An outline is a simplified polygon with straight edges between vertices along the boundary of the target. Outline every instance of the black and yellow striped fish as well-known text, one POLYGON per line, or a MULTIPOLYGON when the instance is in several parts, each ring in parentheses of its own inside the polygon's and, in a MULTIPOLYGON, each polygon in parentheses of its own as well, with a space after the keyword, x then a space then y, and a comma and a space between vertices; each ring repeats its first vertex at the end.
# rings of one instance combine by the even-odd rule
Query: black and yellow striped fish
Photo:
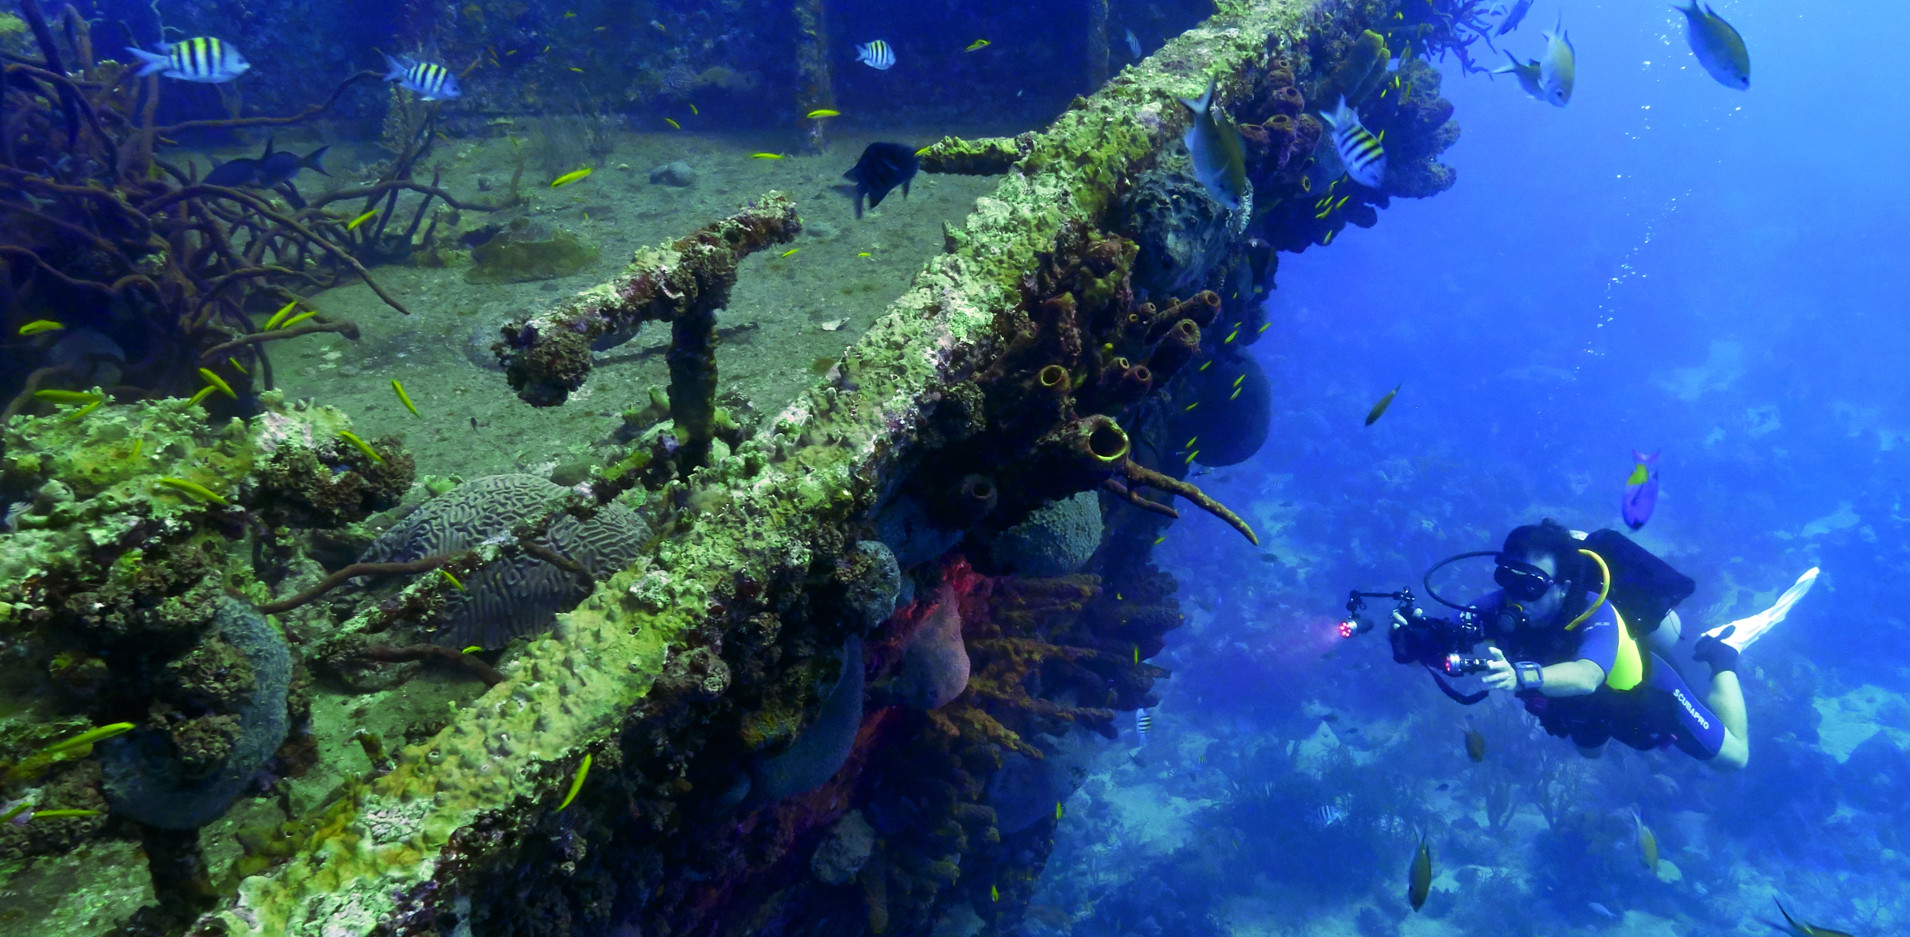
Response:
POLYGON ((456 98, 462 93, 457 79, 444 65, 428 62, 416 62, 409 59, 398 59, 387 55, 388 71, 384 78, 420 95, 423 100, 430 101, 456 98))
POLYGON ((130 47, 126 50, 139 58, 143 64, 136 75, 141 77, 153 74, 159 74, 182 80, 205 83, 221 83, 233 80, 251 67, 244 56, 232 45, 216 37, 193 37, 177 43, 160 43, 158 53, 130 47))
POLYGON ((866 64, 878 70, 886 70, 894 65, 896 61, 894 50, 885 41, 878 39, 857 47, 857 60, 866 64))
POLYGON ((1386 165, 1385 153, 1380 140, 1364 128, 1357 115, 1342 98, 1332 112, 1323 112, 1321 116, 1332 131, 1335 147, 1349 177, 1354 181, 1371 188, 1379 188, 1383 181, 1386 165))

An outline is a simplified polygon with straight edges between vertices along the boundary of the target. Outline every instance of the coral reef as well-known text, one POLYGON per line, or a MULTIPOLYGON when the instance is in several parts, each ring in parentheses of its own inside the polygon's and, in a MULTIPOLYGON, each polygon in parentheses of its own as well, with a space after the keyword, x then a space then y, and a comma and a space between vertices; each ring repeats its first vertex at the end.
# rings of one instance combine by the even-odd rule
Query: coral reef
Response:
MULTIPOLYGON (((219 689, 220 708, 232 710, 232 730, 214 755, 195 751, 179 726, 144 730, 109 741, 102 746, 106 794, 114 812, 165 830, 194 830, 216 820, 245 789, 286 738, 292 662, 284 637, 250 606, 229 598, 216 604, 212 624, 219 642, 235 651, 238 660, 219 667, 218 672, 242 676, 219 689)), ((188 656, 202 656, 215 646, 206 642, 188 656)))
POLYGON ((446 599, 441 614, 444 624, 431 637, 437 643, 454 647, 500 647, 515 638, 547 628, 557 614, 584 598, 595 581, 631 563, 650 536, 647 526, 622 504, 610 503, 585 521, 561 512, 567 490, 540 477, 520 474, 475 478, 430 501, 380 536, 362 555, 360 563, 405 563, 460 553, 495 537, 509 537, 517 526, 554 514, 545 533, 531 541, 549 551, 545 557, 525 552, 502 562, 488 564, 463 577, 446 599))
MULTIPOLYGON (((947 245, 826 378, 734 448, 712 446, 669 471, 670 447, 654 439, 567 490, 564 516, 591 517, 636 483, 658 489, 645 506, 658 541, 557 618, 550 634, 522 642, 496 661, 494 686, 385 751, 377 768, 289 824, 197 928, 234 934, 419 932, 457 921, 475 931, 541 935, 618 927, 661 933, 821 932, 830 928, 904 932, 1010 926, 1050 846, 1051 821, 1004 836, 988 785, 1008 754, 1045 759, 1040 741, 1088 731, 1111 737, 1115 711, 1148 704, 1161 669, 1143 661, 1180 622, 1170 582, 1146 575, 1143 528, 1174 513, 1143 488, 1185 497, 1245 530, 1245 525, 1180 477, 1158 442, 1158 401, 1242 320, 1214 293, 1136 299, 1131 281, 1136 244, 1108 231, 1120 191, 1179 138, 1190 74, 1227 74, 1224 100, 1260 101, 1280 56, 1303 56, 1302 14, 1326 9, 1316 28, 1336 34, 1376 25, 1344 4, 1235 4, 1060 115, 962 225, 947 228, 947 245), (826 720, 839 746, 843 717, 819 694, 844 642, 878 613, 886 586, 851 593, 836 575, 872 576, 873 558, 856 547, 883 518, 908 520, 886 542, 923 599, 868 637, 871 683, 889 682, 905 669, 904 639, 929 615, 969 660, 964 689, 934 709, 889 705, 864 714, 841 766, 813 789, 740 810, 731 798, 739 764, 780 752, 826 720), (1106 541, 1093 566, 1122 584, 1106 591, 1097 575, 988 577, 941 553, 966 541, 980 548, 1044 503, 1084 493, 1107 504, 1106 541), (865 859, 824 864, 836 885, 817 876, 813 857, 852 808, 877 832, 865 859)), ((500 355, 541 402, 559 402, 589 366, 589 349, 683 303, 716 302, 703 280, 670 280, 662 259, 735 253, 711 242, 655 251, 621 284, 655 290, 633 306, 607 287, 512 329, 500 355)), ((454 588, 432 575, 337 618, 315 655, 430 620, 454 588)), ((677 338, 688 374, 669 400, 686 444, 713 436, 707 324, 686 316, 677 338)), ((432 562, 457 578, 531 550, 546 519, 432 562)), ((231 521, 233 538, 205 533, 227 560, 245 505, 181 500, 191 522, 231 521)), ((70 501, 43 484, 26 493, 34 519, 54 519, 70 501)), ((197 482, 220 498, 245 497, 248 467, 197 482)), ((768 241, 794 214, 770 205, 772 220, 725 230, 768 241)), ((262 584, 240 576, 235 588, 264 599, 262 584)), ((323 595, 322 581, 277 604, 323 595)), ((318 573, 279 579, 287 592, 318 573)))

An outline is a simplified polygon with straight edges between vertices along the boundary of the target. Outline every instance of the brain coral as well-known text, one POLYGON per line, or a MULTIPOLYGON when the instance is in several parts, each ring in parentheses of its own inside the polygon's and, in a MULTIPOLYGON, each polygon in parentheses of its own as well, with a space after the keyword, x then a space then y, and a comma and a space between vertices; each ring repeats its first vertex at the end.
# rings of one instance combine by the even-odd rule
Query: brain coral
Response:
POLYGON ((1082 567, 1097 548, 1103 532, 1098 495, 1092 491, 1083 491, 1061 500, 1047 503, 1029 513, 1027 517, 1003 533, 993 545, 992 556, 997 564, 1022 575, 1048 577, 1072 574, 1082 567))
MULTIPOLYGON (((476 478, 431 501, 376 539, 361 559, 365 562, 404 562, 472 548, 492 537, 507 536, 514 526, 560 508, 565 489, 542 478, 522 473, 476 478)), ((451 593, 444 612, 450 623, 433 635, 434 642, 449 646, 499 647, 516 637, 549 627, 556 615, 587 596, 587 588, 576 576, 522 552, 485 567, 464 580, 465 591, 451 593)), ((629 509, 612 502, 585 522, 567 514, 557 519, 539 543, 602 578, 631 563, 650 534, 645 524, 629 509)))

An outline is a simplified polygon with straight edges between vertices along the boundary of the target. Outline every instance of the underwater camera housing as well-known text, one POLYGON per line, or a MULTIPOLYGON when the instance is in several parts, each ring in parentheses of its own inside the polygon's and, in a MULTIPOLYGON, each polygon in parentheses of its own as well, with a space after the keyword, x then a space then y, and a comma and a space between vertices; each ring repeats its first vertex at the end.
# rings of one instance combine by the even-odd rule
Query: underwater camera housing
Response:
POLYGON ((1482 617, 1475 609, 1461 608, 1453 619, 1433 617, 1417 606, 1415 597, 1408 588, 1393 592, 1374 592, 1350 591, 1347 606, 1348 615, 1337 627, 1342 638, 1351 638, 1374 629, 1376 624, 1361 617, 1367 598, 1383 598, 1395 601, 1389 638, 1395 662, 1416 663, 1456 676, 1480 672, 1489 668, 1487 659, 1466 655, 1486 637, 1482 617))

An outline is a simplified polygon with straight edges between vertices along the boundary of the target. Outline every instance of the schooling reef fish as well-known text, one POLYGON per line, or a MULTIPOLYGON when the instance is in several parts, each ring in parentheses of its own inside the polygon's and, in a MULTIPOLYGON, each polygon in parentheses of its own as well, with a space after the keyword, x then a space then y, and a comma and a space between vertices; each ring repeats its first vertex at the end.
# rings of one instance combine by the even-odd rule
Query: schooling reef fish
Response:
POLYGON ((1807 923, 1800 922, 1793 918, 1779 901, 1777 905, 1787 924, 1789 932, 1796 937, 1852 937, 1850 933, 1815 926, 1807 923))
POLYGON ((397 58, 387 55, 388 71, 384 78, 418 94, 426 101, 452 99, 460 96, 461 92, 457 78, 445 66, 435 63, 414 61, 407 58, 397 58))
POLYGON ((1520 24, 1535 0, 1515 0, 1496 29, 1495 34, 1502 36, 1508 34, 1520 24))
POLYGON ((1535 60, 1527 60, 1524 64, 1508 50, 1504 52, 1510 60, 1510 65, 1491 70, 1491 74, 1514 74, 1523 90, 1534 99, 1542 101, 1548 100, 1540 85, 1540 63, 1535 60))
POLYGON ((1143 58, 1142 46, 1138 38, 1130 27, 1125 32, 1125 40, 1132 57, 1137 60, 1143 58))
POLYGON ((1652 515, 1658 490, 1657 453, 1645 454, 1634 450, 1635 465, 1627 480, 1625 491, 1621 504, 1621 515, 1627 526, 1634 531, 1642 528, 1652 515))
POLYGON ((1476 763, 1484 761, 1486 752, 1486 740, 1483 734, 1473 727, 1468 726, 1464 735, 1464 746, 1470 760, 1476 763))
POLYGON ((1184 136, 1196 176, 1216 202, 1229 211, 1237 209, 1249 200, 1251 191, 1244 168, 1244 150, 1239 133, 1231 122, 1214 110, 1215 82, 1211 77, 1207 90, 1199 100, 1180 99, 1193 115, 1193 122, 1184 136))
POLYGON ((1383 180, 1386 166, 1385 150, 1379 140, 1363 126, 1356 112, 1350 109, 1342 97, 1332 112, 1323 112, 1322 116, 1332 131, 1334 144, 1349 177, 1354 181, 1371 188, 1379 188, 1383 180))
POLYGON ((233 80, 250 68, 250 64, 236 48, 216 37, 193 37, 177 43, 160 43, 157 53, 130 47, 126 49, 144 63, 136 75, 141 78, 154 73, 187 81, 206 83, 221 83, 233 80))
POLYGON ((1568 104, 1573 90, 1575 74, 1575 50, 1562 24, 1562 16, 1552 31, 1543 34, 1548 44, 1540 64, 1540 77, 1539 82, 1543 99, 1561 108, 1568 104))
POLYGON ((1421 910, 1429 894, 1432 878, 1432 861, 1429 842, 1422 833, 1417 852, 1409 870, 1409 887, 1407 896, 1414 911, 1421 910))
POLYGON ((323 169, 321 160, 329 145, 320 147, 302 158, 291 151, 276 151, 272 141, 268 140, 263 154, 257 158, 241 157, 219 165, 210 171, 203 181, 208 184, 229 187, 255 186, 268 187, 289 181, 304 169, 311 169, 323 175, 330 175, 323 169))
POLYGON ((1399 391, 1404 386, 1402 382, 1382 397, 1370 410, 1365 419, 1365 425, 1369 427, 1382 417, 1399 391))
POLYGON ((1720 83, 1732 88, 1749 89, 1750 66, 1747 49, 1739 33, 1707 6, 1701 6, 1698 0, 1691 0, 1690 7, 1674 7, 1686 15, 1688 22, 1688 38, 1692 51, 1706 71, 1720 83))
POLYGON ((878 70, 886 70, 892 67, 896 61, 894 50, 885 41, 877 39, 856 47, 857 61, 864 63, 878 70))
POLYGON ((876 142, 866 147, 855 166, 842 177, 855 183, 855 216, 862 218, 864 197, 868 197, 868 207, 872 209, 878 206, 888 193, 899 186, 907 198, 910 184, 919 169, 919 160, 914 149, 898 143, 876 142))
POLYGON ((1646 868, 1655 875, 1658 871, 1659 859, 1659 850, 1655 834, 1643 822, 1635 808, 1632 812, 1635 825, 1635 835, 1641 860, 1646 868))

